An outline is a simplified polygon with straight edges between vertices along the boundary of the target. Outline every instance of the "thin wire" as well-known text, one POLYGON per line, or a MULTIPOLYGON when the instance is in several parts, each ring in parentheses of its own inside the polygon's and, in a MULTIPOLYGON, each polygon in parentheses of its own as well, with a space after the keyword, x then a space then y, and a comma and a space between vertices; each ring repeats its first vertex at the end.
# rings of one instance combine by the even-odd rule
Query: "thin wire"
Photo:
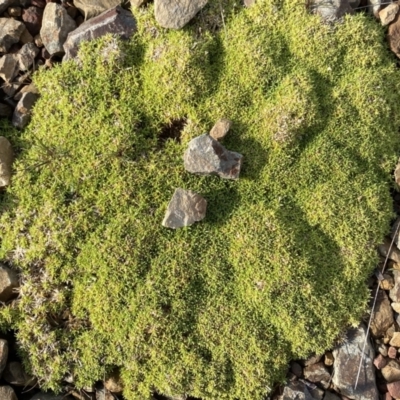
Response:
MULTIPOLYGON (((362 365, 364 358, 365 353, 364 353, 369 334, 370 328, 374 314, 375 307, 380 287, 378 281, 378 284, 373 303, 371 313, 369 320, 365 339, 363 345, 362 353, 355 384, 354 389, 355 390, 357 389, 357 385, 358 383, 362 365)), ((400 225, 400 223, 398 223, 387 253, 381 273, 383 274, 385 270, 395 239, 399 231, 400 225)))

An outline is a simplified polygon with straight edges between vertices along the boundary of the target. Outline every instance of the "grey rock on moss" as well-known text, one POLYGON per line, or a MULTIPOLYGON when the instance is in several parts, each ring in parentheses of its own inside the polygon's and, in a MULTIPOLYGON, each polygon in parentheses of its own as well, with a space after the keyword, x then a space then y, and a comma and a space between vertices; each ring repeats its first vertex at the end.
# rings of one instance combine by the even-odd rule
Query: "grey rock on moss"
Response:
POLYGON ((352 14, 354 11, 350 4, 349 0, 311 0, 310 5, 310 10, 315 13, 321 16, 324 20, 333 21, 338 19, 342 17, 346 14, 352 14))
POLYGON ((182 227, 189 226, 203 219, 206 215, 207 201, 200 195, 192 191, 179 188, 177 188, 174 193, 172 198, 169 203, 162 225, 169 228, 176 229, 182 227))
POLYGON ((217 121, 213 127, 210 132, 210 136, 214 139, 216 140, 220 140, 224 138, 227 134, 228 133, 232 123, 231 121, 225 118, 222 118, 217 121))
POLYGON ((206 175, 217 175, 222 178, 227 179, 239 179, 243 156, 241 154, 234 152, 228 150, 217 141, 207 134, 204 134, 190 141, 187 149, 184 154, 184 166, 187 171, 195 174, 206 175))
POLYGON ((208 2, 208 0, 154 0, 155 17, 158 23, 164 28, 177 29, 182 29, 208 2))
POLYGON ((137 29, 135 20, 131 12, 119 6, 115 7, 115 8, 108 10, 93 18, 81 24, 78 28, 71 32, 70 32, 64 45, 65 55, 62 61, 66 61, 77 56, 80 43, 84 41, 90 41, 105 35, 109 33, 118 36, 123 39, 127 39, 133 35, 137 29))
POLYGON ((22 129, 26 127, 30 121, 31 117, 31 114, 33 106, 39 97, 38 93, 26 92, 21 97, 14 111, 12 119, 12 125, 17 128, 22 129))

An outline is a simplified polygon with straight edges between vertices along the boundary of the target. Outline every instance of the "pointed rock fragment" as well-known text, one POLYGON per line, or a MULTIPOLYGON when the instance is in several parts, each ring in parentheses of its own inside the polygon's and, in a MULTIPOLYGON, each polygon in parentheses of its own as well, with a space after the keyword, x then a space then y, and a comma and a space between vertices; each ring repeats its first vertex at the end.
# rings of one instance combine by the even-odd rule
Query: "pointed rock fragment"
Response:
POLYGON ((332 382, 342 395, 355 400, 378 400, 379 396, 375 380, 375 372, 373 364, 374 356, 374 350, 367 336, 366 328, 362 323, 358 328, 348 330, 347 335, 347 340, 333 351, 335 360, 334 365, 334 373, 332 382), (361 369, 356 390, 355 385, 360 364, 361 362, 361 369), (366 343, 364 353, 363 350, 364 342, 366 343))
POLYGON ((234 152, 228 150, 217 141, 207 134, 204 134, 190 141, 187 149, 184 154, 184 166, 187 171, 195 174, 206 175, 217 175, 222 178, 227 179, 238 179, 239 177, 243 157, 241 154, 234 152))
POLYGON ((189 226, 196 222, 200 221, 206 216, 207 201, 200 195, 192 191, 179 188, 177 188, 174 193, 172 198, 168 206, 162 225, 169 228, 175 229, 186 226, 189 226))

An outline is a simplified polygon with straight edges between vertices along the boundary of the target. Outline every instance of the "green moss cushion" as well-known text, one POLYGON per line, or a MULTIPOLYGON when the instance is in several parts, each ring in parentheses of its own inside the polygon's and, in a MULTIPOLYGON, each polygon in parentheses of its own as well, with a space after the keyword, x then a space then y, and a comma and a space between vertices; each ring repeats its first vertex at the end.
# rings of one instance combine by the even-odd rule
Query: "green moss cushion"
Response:
POLYGON ((72 373, 79 388, 103 377, 115 366, 120 367, 126 400, 147 399, 153 390, 168 395, 188 394, 205 399, 259 399, 284 378, 287 361, 328 348, 348 324, 356 324, 370 299, 365 281, 376 265, 376 246, 388 231, 391 217, 390 174, 399 154, 399 74, 386 47, 382 29, 366 15, 349 16, 335 26, 322 24, 317 17, 308 15, 301 2, 265 0, 246 10, 231 1, 211 2, 183 31, 169 31, 156 26, 151 7, 135 11, 140 32, 129 42, 119 43, 111 37, 85 45, 78 63, 72 61, 35 75, 35 82, 42 94, 29 127, 19 135, 3 125, 2 132, 20 149, 12 185, 3 196, 0 257, 21 271, 22 284, 19 302, 1 309, 2 326, 16 329, 26 365, 45 387, 56 388, 67 373, 72 373), (189 140, 210 130, 216 120, 223 117, 233 120, 232 129, 222 144, 245 157, 239 181, 192 175, 184 170, 183 155, 189 140), (207 199, 207 217, 189 228, 170 230, 161 225, 169 200, 177 187, 197 192, 207 199), (181 123, 180 141, 165 138, 165 132, 181 123))

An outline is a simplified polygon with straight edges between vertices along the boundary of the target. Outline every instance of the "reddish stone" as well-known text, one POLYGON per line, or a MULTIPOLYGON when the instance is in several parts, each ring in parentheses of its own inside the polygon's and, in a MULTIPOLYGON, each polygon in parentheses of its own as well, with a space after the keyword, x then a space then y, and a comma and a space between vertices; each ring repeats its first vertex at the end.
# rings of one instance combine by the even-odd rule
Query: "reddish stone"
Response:
POLYGON ((389 392, 386 392, 384 396, 384 400, 391 400, 393 399, 389 392))
POLYGON ((387 359, 380 354, 374 359, 374 364, 377 369, 379 370, 385 367, 387 363, 387 359))
POLYGON ((397 349, 395 347, 391 346, 388 350, 388 354, 389 358, 395 359, 397 355, 397 349))
POLYGON ((393 398, 398 399, 400 398, 400 381, 394 381, 396 382, 388 383, 387 386, 388 390, 390 394, 393 398))
POLYGON ((32 6, 25 9, 24 9, 22 14, 22 18, 25 23, 27 29, 32 36, 36 36, 40 32, 44 10, 38 7, 32 6))

